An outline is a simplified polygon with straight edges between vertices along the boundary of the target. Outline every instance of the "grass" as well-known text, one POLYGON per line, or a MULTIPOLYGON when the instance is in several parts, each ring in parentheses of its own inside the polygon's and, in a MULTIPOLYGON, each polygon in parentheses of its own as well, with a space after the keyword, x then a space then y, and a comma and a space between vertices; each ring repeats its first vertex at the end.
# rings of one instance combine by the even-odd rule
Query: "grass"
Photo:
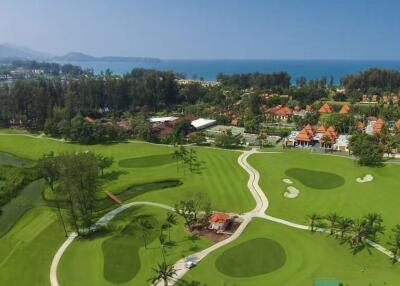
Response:
POLYGON ((44 181, 38 180, 31 183, 24 188, 16 198, 14 198, 2 208, 3 213, 0 216, 0 237, 7 233, 22 216, 29 210, 35 207, 42 206, 46 205, 42 197, 42 193, 44 181))
MULTIPOLYGON (((189 271, 183 279, 188 280, 196 280, 214 286, 247 286, 274 285, 297 286, 312 285, 315 278, 336 278, 342 282, 344 286, 355 286, 378 285, 395 286, 400 284, 400 264, 393 265, 387 257, 374 250, 365 250, 353 256, 346 247, 339 244, 335 239, 324 234, 313 234, 307 231, 303 231, 260 219, 254 219, 249 225, 241 236, 235 241, 212 253, 201 261, 198 266, 189 271), (219 272, 217 261, 227 250, 236 248, 244 243, 253 241, 260 238, 264 238, 279 242, 286 254, 287 258, 283 266, 270 273, 248 277, 235 277, 219 272)), ((258 267, 259 261, 249 261, 250 256, 242 251, 241 256, 243 264, 250 263, 245 268, 258 267)))
POLYGON ((39 207, 26 212, 16 225, 4 236, 0 238, 0 285, 11 285, 9 286, 23 285, 42 286, 49 285, 49 270, 52 259, 56 251, 64 239, 63 233, 59 224, 55 213, 52 209, 45 207, 39 207))
MULTIPOLYGON (((112 232, 90 240, 80 240, 73 242, 62 258, 58 273, 60 285, 66 286, 83 285, 148 285, 147 281, 152 275, 152 268, 162 261, 162 256, 158 237, 160 233, 160 226, 164 221, 167 211, 153 207, 144 206, 140 207, 133 207, 117 216, 112 222, 110 228, 112 232), (144 217, 148 218, 155 227, 148 238, 148 248, 145 249, 141 233, 137 228, 137 220, 144 217)), ((202 239, 195 240, 189 239, 188 234, 183 226, 183 220, 179 217, 179 224, 171 229, 171 239, 177 245, 166 249, 166 259, 168 263, 173 263, 182 257, 190 254, 211 245, 210 241, 202 239)))
POLYGON ((170 154, 154 155, 135 158, 124 159, 124 160, 119 161, 119 166, 125 168, 142 168, 153 167, 168 164, 174 163, 175 161, 172 156, 174 154, 170 154))
MULTIPOLYGON (((210 198, 213 209, 221 211, 244 212, 252 209, 255 204, 253 198, 246 188, 247 176, 246 172, 237 164, 238 152, 198 147, 196 149, 199 161, 203 161, 201 174, 178 171, 175 164, 163 164, 151 167, 141 168, 121 168, 117 162, 127 159, 161 155, 165 158, 172 153, 173 147, 136 142, 105 145, 83 145, 59 142, 43 138, 39 139, 16 135, 2 137, 0 141, 0 150, 14 154, 19 157, 35 160, 47 152, 52 151, 56 153, 64 152, 91 151, 114 157, 115 162, 107 172, 114 172, 115 176, 103 182, 102 189, 118 194, 135 185, 167 180, 178 180, 183 183, 176 187, 142 194, 136 197, 135 200, 148 200, 173 205, 183 199, 189 198, 200 191, 210 198)), ((104 193, 100 191, 99 195, 104 197, 104 193)))
POLYGON ((286 261, 286 255, 284 250, 280 244, 273 240, 265 238, 254 238, 254 239, 246 241, 238 245, 227 250, 216 259, 216 268, 222 273, 228 276, 235 277, 249 277, 264 274, 275 271, 284 265, 286 261))
POLYGON ((33 165, 33 161, 22 158, 20 158, 12 154, 5 152, 0 152, 0 165, 4 165, 18 167, 30 167, 33 165))
POLYGON ((297 180, 306 186, 311 188, 318 189, 331 189, 339 187, 343 185, 345 181, 343 177, 332 173, 320 171, 311 170, 300 168, 290 168, 285 171, 285 174, 290 177, 297 180))
MULTIPOLYGON (((353 160, 343 157, 316 154, 304 152, 288 151, 279 154, 257 154, 249 157, 249 163, 261 173, 260 186, 268 197, 270 204, 267 212, 271 215, 302 224, 306 223, 306 215, 313 213, 325 215, 331 212, 336 212, 340 215, 355 218, 360 218, 369 213, 374 212, 382 215, 386 229, 386 235, 382 237, 380 243, 385 244, 389 239, 390 230, 400 222, 400 209, 398 205, 400 197, 400 182, 398 178, 400 173, 400 165, 392 164, 386 164, 382 167, 361 167, 353 160), (290 179, 294 182, 293 186, 300 190, 299 196, 295 199, 288 199, 283 196, 287 186, 281 179, 288 178, 287 171, 293 169, 311 170, 316 176, 311 176, 302 172, 303 178, 298 174, 290 179), (344 184, 337 184, 338 180, 333 180, 336 186, 331 182, 323 182, 319 176, 319 172, 333 174, 344 179, 344 184), (372 174, 374 181, 362 184, 356 182, 356 178, 361 177, 366 174, 372 174), (328 192, 320 190, 329 185, 331 188, 328 192)), ((322 176, 325 180, 328 176, 322 176)))

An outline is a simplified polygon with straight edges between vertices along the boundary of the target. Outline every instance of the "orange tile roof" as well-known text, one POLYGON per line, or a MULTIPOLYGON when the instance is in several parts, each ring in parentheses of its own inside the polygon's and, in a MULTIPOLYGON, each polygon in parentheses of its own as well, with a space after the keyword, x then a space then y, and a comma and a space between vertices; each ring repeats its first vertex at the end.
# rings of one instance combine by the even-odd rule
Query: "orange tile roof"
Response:
POLYGON ((388 101, 388 96, 383 96, 382 98, 384 103, 387 103, 388 101))
POLYGON ((342 106, 339 112, 339 113, 344 114, 348 113, 350 110, 351 109, 349 105, 347 104, 346 104, 342 106))
POLYGON ((395 126, 397 130, 400 130, 400 119, 395 122, 395 126))
POLYGON ((360 121, 358 122, 357 123, 356 128, 360 130, 365 128, 365 124, 361 121, 360 121))
POLYGON ((331 113, 332 111, 331 107, 326 102, 324 105, 320 107, 319 112, 322 113, 331 113))
POLYGON ((308 111, 308 112, 312 111, 312 106, 310 105, 306 105, 306 111, 308 111))
POLYGON ((283 107, 279 109, 274 112, 275 115, 282 116, 289 116, 293 114, 293 112, 291 108, 287 107, 283 107))
POLYGON ((320 125, 316 131, 316 133, 325 133, 327 130, 325 126, 324 125, 320 125))
POLYGON ((371 99, 372 102, 376 102, 377 100, 377 95, 373 95, 371 99))
POLYGON ((296 137, 296 140, 303 141, 311 141, 311 140, 313 136, 304 129, 303 130, 302 129, 296 137))
POLYGON ((224 213, 213 213, 209 219, 209 222, 212 223, 222 223, 226 222, 229 218, 229 215, 224 213))

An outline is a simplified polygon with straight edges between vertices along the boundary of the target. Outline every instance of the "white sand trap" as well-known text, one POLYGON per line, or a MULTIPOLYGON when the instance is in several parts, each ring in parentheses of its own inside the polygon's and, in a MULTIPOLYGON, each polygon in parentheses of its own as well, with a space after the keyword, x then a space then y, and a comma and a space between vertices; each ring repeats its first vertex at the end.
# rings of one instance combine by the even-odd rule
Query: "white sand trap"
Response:
POLYGON ((283 179, 282 181, 287 184, 293 184, 293 182, 289 179, 283 179))
POLYGON ((288 198, 295 198, 299 195, 300 191, 296 188, 292 186, 288 186, 287 189, 287 190, 284 194, 285 197, 288 198))
POLYGON ((359 183, 364 183, 372 181, 374 179, 372 175, 368 174, 367 174, 362 178, 358 178, 355 180, 359 183))

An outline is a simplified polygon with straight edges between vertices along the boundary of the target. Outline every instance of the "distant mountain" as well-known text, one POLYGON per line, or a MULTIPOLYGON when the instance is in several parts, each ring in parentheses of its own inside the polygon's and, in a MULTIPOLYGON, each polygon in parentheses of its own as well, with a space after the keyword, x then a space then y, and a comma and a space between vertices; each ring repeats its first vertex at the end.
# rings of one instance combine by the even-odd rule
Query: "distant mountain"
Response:
POLYGON ((65 62, 88 62, 86 61, 95 62, 161 62, 161 60, 156 58, 136 57, 124 57, 114 56, 96 57, 81 53, 77 52, 71 52, 63 56, 61 56, 53 57, 52 59, 56 61, 65 62))
POLYGON ((10 59, 31 60, 44 60, 53 57, 49 54, 33 50, 29 48, 25 47, 17 46, 5 43, 6 44, 0 44, 0 59, 10 59))
POLYGON ((28 60, 45 61, 49 62, 53 61, 62 62, 101 62, 99 61, 108 62, 161 62, 161 60, 156 58, 138 57, 124 57, 114 56, 96 57, 82 53, 78 52, 71 52, 66 54, 62 56, 54 56, 50 54, 42 52, 36 51, 26 47, 22 47, 9 44, 0 44, 0 61, 10 62, 13 60, 28 60))

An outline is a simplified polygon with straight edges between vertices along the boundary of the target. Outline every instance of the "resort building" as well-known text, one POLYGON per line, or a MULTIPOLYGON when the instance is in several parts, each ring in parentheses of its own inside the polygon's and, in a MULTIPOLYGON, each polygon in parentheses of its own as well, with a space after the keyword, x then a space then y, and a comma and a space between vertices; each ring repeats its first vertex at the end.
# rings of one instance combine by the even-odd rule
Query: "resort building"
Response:
POLYGON ((320 107, 319 112, 320 113, 332 113, 333 110, 332 109, 330 105, 326 103, 320 107))
POLYGON ((377 119, 376 117, 369 117, 368 119, 368 123, 365 129, 365 132, 370 135, 379 134, 382 130, 383 126, 385 122, 381 119, 377 119))
POLYGON ((341 114, 345 114, 350 113, 348 112, 352 109, 351 108, 348 104, 346 104, 342 106, 339 112, 341 114))
POLYGON ((277 106, 270 108, 266 110, 266 113, 270 114, 275 119, 286 121, 293 115, 293 110, 287 106, 277 105, 277 106))
POLYGON ((214 213, 210 216, 209 221, 209 229, 219 231, 224 231, 228 225, 229 223, 230 216, 228 214, 222 213, 214 213))
POLYGON ((196 130, 200 130, 213 126, 217 124, 217 121, 213 119, 198 118, 200 119, 193 120, 191 123, 191 124, 196 130))
POLYGON ((165 117, 150 117, 149 119, 150 123, 158 123, 173 122, 179 119, 178 117, 171 116, 167 116, 165 117))
POLYGON ((337 139, 335 144, 333 145, 333 149, 337 151, 346 152, 350 151, 349 150, 348 147, 349 143, 350 135, 339 135, 337 139))

